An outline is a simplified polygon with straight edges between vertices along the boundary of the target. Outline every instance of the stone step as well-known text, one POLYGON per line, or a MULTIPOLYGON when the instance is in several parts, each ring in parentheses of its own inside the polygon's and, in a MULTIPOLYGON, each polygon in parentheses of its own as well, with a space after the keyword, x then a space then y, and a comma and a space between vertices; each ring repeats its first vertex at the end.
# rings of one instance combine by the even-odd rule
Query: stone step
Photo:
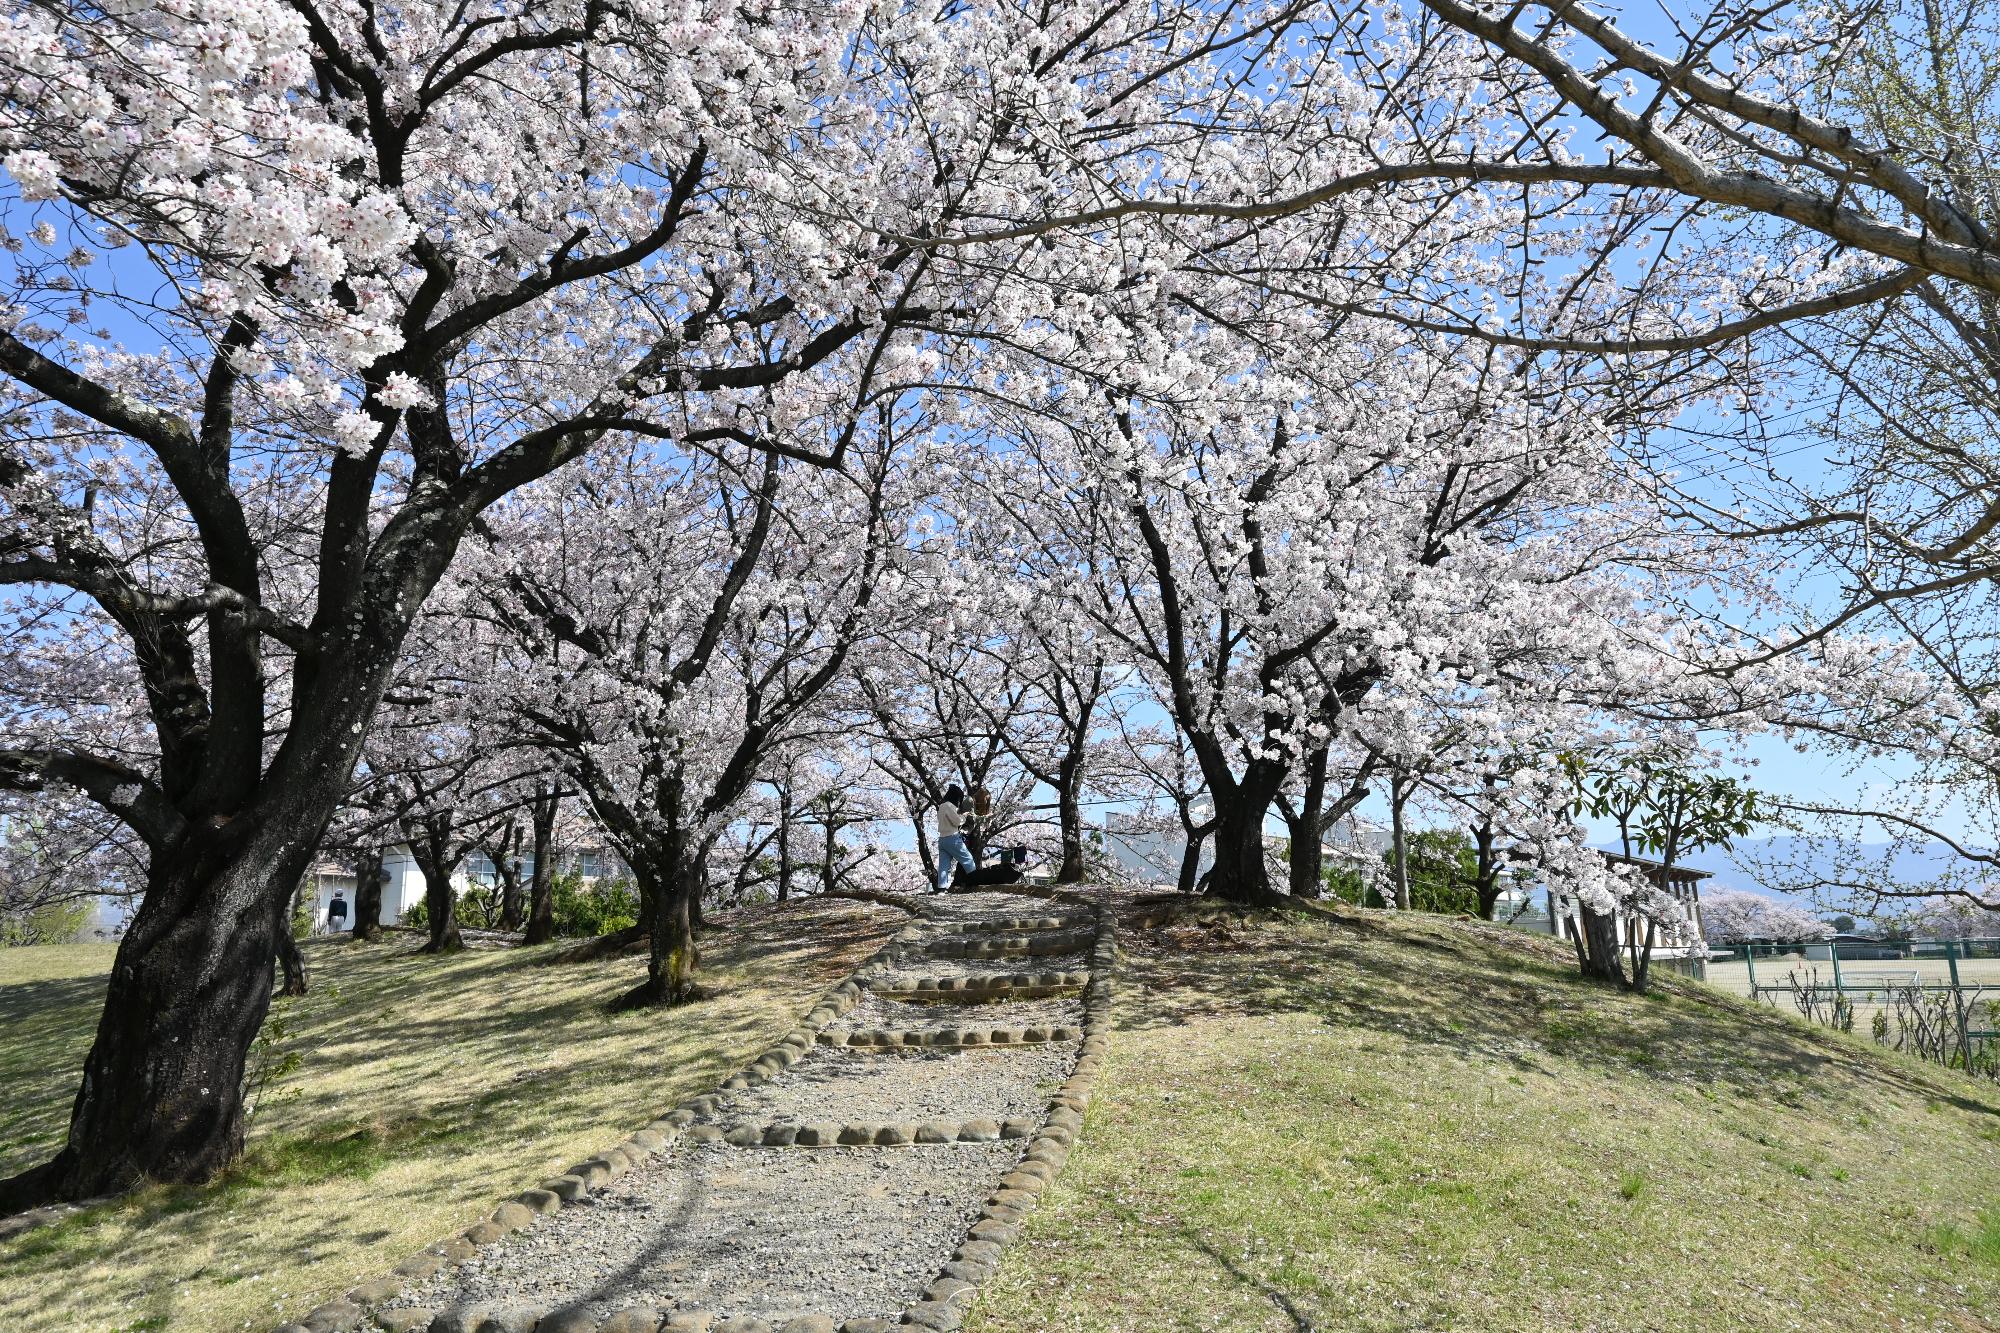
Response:
POLYGON ((1089 983, 1090 975, 1086 970, 1061 972, 972 974, 960 976, 921 976, 867 981, 868 988, 878 994, 898 999, 926 1001, 976 1001, 995 997, 1036 998, 1073 992, 1089 983))
POLYGON ((1065 930, 1072 930, 1095 933, 1094 917, 1073 916, 1019 916, 995 918, 939 918, 940 923, 950 926, 955 933, 976 934, 1065 930))
POLYGON ((1037 1130, 1035 1118, 1012 1118, 1002 1121, 978 1117, 970 1120, 891 1124, 817 1122, 813 1123, 740 1121, 728 1126, 699 1126, 689 1132, 692 1142, 721 1142, 736 1147, 897 1147, 917 1144, 986 1143, 1031 1137, 1037 1130))
POLYGON ((952 934, 931 940, 917 947, 923 955, 941 959, 988 959, 1008 957, 1045 957, 1081 953, 1093 943, 1094 932, 1086 931, 1054 931, 1031 934, 1011 933, 952 934))

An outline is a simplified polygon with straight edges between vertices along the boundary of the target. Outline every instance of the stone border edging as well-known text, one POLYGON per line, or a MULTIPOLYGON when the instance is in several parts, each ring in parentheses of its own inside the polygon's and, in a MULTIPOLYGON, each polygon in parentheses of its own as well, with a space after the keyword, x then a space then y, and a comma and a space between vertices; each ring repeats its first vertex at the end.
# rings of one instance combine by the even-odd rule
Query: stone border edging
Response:
MULTIPOLYGON (((449 1264, 462 1263, 485 1247, 586 1196, 672 1145, 694 1121, 729 1104, 731 1092, 747 1089, 777 1076, 811 1050, 820 1031, 858 1005, 865 990, 860 975, 894 949, 915 942, 921 933, 916 923, 905 925, 842 980, 823 993, 800 1025, 721 1084, 720 1091, 696 1095, 658 1117, 610 1149, 500 1204, 487 1219, 404 1260, 385 1276, 363 1282, 297 1320, 279 1326, 274 1333, 351 1333, 378 1306, 398 1296, 408 1284, 430 1277, 449 1264)), ((576 1333, 638 1333, 639 1326, 614 1314, 603 1326, 576 1324, 576 1333)), ((488 1316, 491 1327, 469 1325, 463 1333, 530 1333, 537 1325, 531 1317, 526 1330, 504 1327, 488 1316)), ((755 1333, 748 1325, 740 1329, 726 1327, 739 1321, 727 1320, 715 1325, 712 1333, 755 1333)), ((709 1324, 689 1324, 685 1333, 707 1333, 709 1324)), ((657 1317, 644 1333, 660 1327, 657 1317)), ((561 1325, 551 1323, 549 1333, 557 1333, 561 1325)), ((781 1333, 793 1333, 791 1320, 781 1333)))
POLYGON ((1038 998, 1086 987, 1090 980, 1091 972, 1059 972, 974 974, 963 976, 920 976, 912 980, 889 982, 871 980, 865 983, 868 989, 886 997, 899 999, 1018 998, 1038 998))
POLYGON ((983 1117, 961 1122, 933 1121, 884 1125, 774 1122, 770 1123, 742 1122, 729 1126, 697 1126, 688 1131, 688 1140, 695 1143, 720 1142, 737 1147, 808 1148, 851 1147, 898 1147, 916 1144, 987 1143, 1028 1138, 1036 1131, 1036 1121, 1024 1117, 998 1121, 983 1117))
MULTIPOLYGON (((1004 1176, 962 1243, 918 1301, 903 1311, 901 1324, 948 1333, 959 1328, 978 1286, 996 1271, 1005 1246, 1016 1238, 1040 1196, 1064 1165, 1079 1132, 1109 1042, 1116 947, 1115 920, 1109 903, 1097 903, 1098 933, 1091 954, 1091 978, 1084 995, 1083 1039, 1076 1064, 1052 1102, 1044 1126, 1032 1139, 1017 1169, 1004 1176)), ((888 1333, 897 1326, 886 1321, 849 1321, 841 1333, 888 1333)))
POLYGON ((827 1028, 818 1033, 816 1041, 818 1045, 864 1051, 927 1048, 967 1048, 989 1046, 1031 1045, 1073 1041, 1080 1037, 1079 1029, 1073 1026, 1044 1024, 1009 1028, 980 1029, 949 1027, 928 1030, 852 1029, 827 1028))
POLYGON ((923 946, 923 955, 930 958, 979 960, 1012 957, 1045 957, 1076 953, 1091 946, 1093 933, 1088 927, 1042 931, 1035 933, 1001 933, 995 932, 965 933, 942 936, 923 946))

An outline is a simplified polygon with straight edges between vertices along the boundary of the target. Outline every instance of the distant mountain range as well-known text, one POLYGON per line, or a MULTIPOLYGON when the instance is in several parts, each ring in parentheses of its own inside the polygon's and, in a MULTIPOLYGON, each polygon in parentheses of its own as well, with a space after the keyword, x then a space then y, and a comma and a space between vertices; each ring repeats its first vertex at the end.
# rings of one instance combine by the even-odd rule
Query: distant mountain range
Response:
POLYGON ((1824 840, 1789 835, 1740 840, 1731 851, 1711 850, 1680 858, 1683 865, 1712 872, 1714 878, 1704 882, 1704 889, 1726 887, 1756 892, 1823 915, 1837 909, 1807 893, 1787 889, 1787 882, 1802 883, 1834 874, 1840 863, 1876 865, 1887 860, 1882 870, 1894 883, 1915 886, 1931 881, 1962 862, 1946 849, 1896 847, 1891 844, 1850 844, 1841 855, 1824 840))

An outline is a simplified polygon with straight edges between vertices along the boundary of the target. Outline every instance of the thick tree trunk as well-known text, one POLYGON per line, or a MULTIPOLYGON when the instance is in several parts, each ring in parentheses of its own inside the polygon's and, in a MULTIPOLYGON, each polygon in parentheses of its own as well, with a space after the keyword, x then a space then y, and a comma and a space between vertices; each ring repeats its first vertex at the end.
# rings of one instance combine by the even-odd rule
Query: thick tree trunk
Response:
POLYGON ((498 870, 503 883, 500 928, 509 931, 521 929, 525 915, 525 898, 520 871, 516 867, 506 870, 498 870))
POLYGON ((354 913, 352 928, 353 938, 359 942, 379 939, 383 884, 382 871, 383 858, 379 850, 359 853, 356 859, 356 894, 352 909, 354 913))
POLYGON ((1494 920, 1499 892, 1499 863, 1495 851, 1495 834, 1490 822, 1471 827, 1477 855, 1475 886, 1480 918, 1494 920))
POLYGON ((1214 861, 1208 876, 1208 894, 1226 901, 1248 905, 1267 905, 1280 898, 1270 885, 1265 853, 1264 820, 1270 803, 1270 791, 1245 787, 1216 799, 1216 817, 1212 834, 1214 841, 1214 861))
POLYGON ((243 1085, 247 1054, 272 1000, 277 914, 309 864, 316 831, 307 839, 274 830, 225 844, 215 835, 156 858, 140 908, 117 951, 96 1036, 73 1107, 67 1144, 52 1161, 0 1184, 0 1214, 58 1199, 76 1200, 125 1191, 147 1180, 175 1183, 205 1181, 240 1153, 244 1134, 243 1085))
POLYGON ((1586 976, 1622 987, 1625 981, 1616 934, 1616 919, 1613 915, 1597 913, 1586 905, 1578 904, 1578 912, 1581 922, 1582 966, 1586 976))
MULTIPOLYGON (((694 914, 701 887, 698 864, 685 854, 668 858, 671 868, 665 883, 655 883, 652 897, 656 907, 650 926, 650 954, 647 980, 620 998, 618 1007, 630 1008, 681 1004, 697 997, 696 976, 699 964, 694 914)), ((633 871, 643 879, 653 878, 650 869, 642 873, 636 865, 633 871)))
POLYGON ((429 826, 413 829, 411 839, 412 853, 425 880, 425 893, 428 940, 419 952, 438 954, 458 951, 464 947, 457 919, 455 894, 449 878, 456 865, 447 853, 448 834, 429 826))
POLYGON ((1319 839, 1316 820, 1288 821, 1290 848, 1288 870, 1288 892, 1295 898, 1312 899, 1320 897, 1323 891, 1323 852, 1319 839))
POLYGON ((1073 748, 1064 757, 1057 770, 1058 815, 1061 844, 1061 861, 1056 878, 1058 883, 1069 884, 1083 882, 1085 870, 1080 792, 1083 761, 1081 754, 1073 748))
POLYGON ((452 952, 463 949, 463 942, 456 916, 456 897, 447 878, 441 875, 433 876, 426 872, 426 911, 429 936, 421 951, 434 954, 452 952))
POLYGON ((524 938, 527 944, 540 944, 552 938, 554 931, 552 897, 554 827, 560 798, 554 789, 537 788, 532 808, 533 844, 533 864, 529 894, 529 909, 524 938))
POLYGON ((1286 821, 1290 838, 1288 871, 1289 891, 1294 898, 1311 899, 1320 897, 1322 892, 1324 806, 1326 787, 1327 751, 1320 748, 1307 757, 1302 794, 1296 810, 1289 813, 1286 821))

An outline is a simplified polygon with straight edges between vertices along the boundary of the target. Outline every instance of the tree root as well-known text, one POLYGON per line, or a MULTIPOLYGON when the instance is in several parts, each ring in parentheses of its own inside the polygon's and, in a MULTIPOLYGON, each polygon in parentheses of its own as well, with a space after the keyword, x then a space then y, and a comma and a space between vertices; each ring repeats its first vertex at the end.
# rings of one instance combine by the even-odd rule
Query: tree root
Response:
POLYGON ((716 988, 692 983, 674 990, 662 991, 649 979, 609 1002, 607 1009, 611 1014, 656 1008, 672 1008, 716 997, 721 992, 716 988))
POLYGON ((591 962, 621 954, 636 946, 650 947, 650 935, 635 925, 586 940, 545 960, 549 965, 591 962))

